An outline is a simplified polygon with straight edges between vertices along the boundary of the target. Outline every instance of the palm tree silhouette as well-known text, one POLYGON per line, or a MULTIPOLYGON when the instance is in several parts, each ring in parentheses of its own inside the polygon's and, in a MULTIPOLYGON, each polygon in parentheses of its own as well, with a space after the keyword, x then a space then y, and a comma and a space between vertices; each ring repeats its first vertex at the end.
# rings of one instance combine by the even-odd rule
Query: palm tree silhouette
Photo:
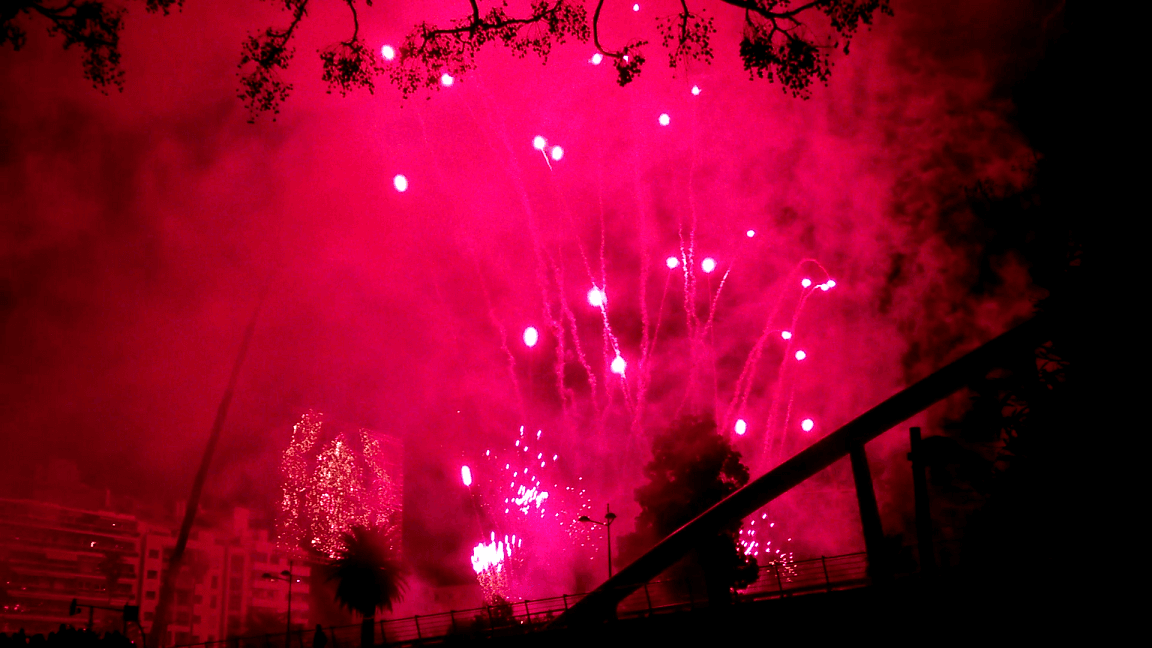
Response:
POLYGON ((336 581, 335 599, 340 605, 363 616, 361 639, 362 648, 371 648, 374 644, 374 617, 377 610, 382 609, 392 610, 393 604, 402 601, 407 584, 402 565, 396 558, 391 535, 383 531, 357 526, 343 536, 344 548, 329 560, 329 581, 336 581))

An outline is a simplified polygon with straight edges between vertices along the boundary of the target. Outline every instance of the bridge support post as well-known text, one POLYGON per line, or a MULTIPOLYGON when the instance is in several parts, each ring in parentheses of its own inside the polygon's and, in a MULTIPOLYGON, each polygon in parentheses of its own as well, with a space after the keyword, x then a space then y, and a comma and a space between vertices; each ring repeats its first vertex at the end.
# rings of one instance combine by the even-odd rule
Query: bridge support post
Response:
POLYGON ((886 555, 884 536, 864 445, 860 444, 851 448, 849 453, 868 560, 868 572, 873 584, 888 580, 891 576, 886 555))
POLYGON ((912 426, 909 430, 910 436, 910 451, 907 456, 912 465, 914 492, 915 522, 921 573, 925 575, 931 574, 935 571, 936 563, 932 538, 932 527, 926 480, 926 467, 921 451, 921 428, 912 426))

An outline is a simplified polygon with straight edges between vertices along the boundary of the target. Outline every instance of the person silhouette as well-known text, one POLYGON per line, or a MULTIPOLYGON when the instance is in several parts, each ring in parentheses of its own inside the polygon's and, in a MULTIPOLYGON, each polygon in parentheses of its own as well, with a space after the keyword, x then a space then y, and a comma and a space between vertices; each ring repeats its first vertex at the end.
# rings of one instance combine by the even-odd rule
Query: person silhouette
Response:
POLYGON ((325 648, 328 642, 328 637, 324 632, 320 624, 316 624, 316 628, 313 643, 313 648, 325 648))

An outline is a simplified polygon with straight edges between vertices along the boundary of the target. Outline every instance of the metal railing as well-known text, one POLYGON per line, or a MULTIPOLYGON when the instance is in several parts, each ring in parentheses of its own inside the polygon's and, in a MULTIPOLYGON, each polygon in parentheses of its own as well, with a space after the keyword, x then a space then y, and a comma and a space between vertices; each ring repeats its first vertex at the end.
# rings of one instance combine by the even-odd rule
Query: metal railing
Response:
MULTIPOLYGON (((410 645, 420 643, 438 643, 449 637, 472 637, 479 638, 531 632, 543 629, 587 594, 567 594, 556 597, 512 602, 463 610, 376 621, 374 629, 377 645, 410 645)), ((866 552, 770 564, 760 566, 757 580, 736 594, 737 603, 859 587, 868 585, 866 552)), ((631 618, 697 609, 708 605, 702 578, 653 581, 627 596, 618 608, 618 618, 631 618)), ((193 644, 178 644, 182 648, 311 648, 315 630, 299 628, 287 635, 283 633, 261 634, 193 644)), ((323 627, 331 648, 360 648, 361 623, 352 625, 323 627)))

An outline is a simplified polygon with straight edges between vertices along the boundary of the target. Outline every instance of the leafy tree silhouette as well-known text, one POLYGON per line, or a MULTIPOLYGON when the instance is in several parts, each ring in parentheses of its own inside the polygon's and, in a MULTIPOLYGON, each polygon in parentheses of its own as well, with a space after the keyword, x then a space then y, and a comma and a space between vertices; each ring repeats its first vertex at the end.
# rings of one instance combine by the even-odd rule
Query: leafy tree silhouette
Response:
POLYGON ((391 610, 394 603, 401 602, 407 587, 406 576, 394 550, 391 535, 378 530, 357 526, 344 536, 344 547, 329 562, 328 580, 336 582, 335 598, 340 605, 363 616, 361 639, 363 648, 371 648, 374 644, 374 617, 377 610, 384 609, 391 610))
MULTIPOLYGON (((726 437, 719 433, 715 421, 709 417, 683 417, 654 436, 652 460, 645 466, 646 483, 635 490, 635 497, 642 510, 636 519, 636 530, 622 539, 622 552, 627 560, 634 558, 749 481, 749 471, 726 437)), ((703 571, 710 602, 723 603, 730 601, 732 590, 745 587, 756 578, 756 559, 744 556, 737 543, 740 526, 738 522, 714 538, 707 540, 668 574, 674 578, 689 578, 693 572, 703 571)))
MULTIPOLYGON (((534 0, 523 15, 509 15, 506 2, 482 9, 479 0, 469 0, 470 13, 443 26, 420 21, 406 36, 395 52, 396 60, 388 63, 361 33, 359 11, 372 6, 372 0, 338 0, 348 7, 351 35, 318 51, 328 92, 339 91, 342 95, 361 89, 374 93, 376 78, 384 76, 407 97, 420 90, 438 90, 445 73, 459 79, 476 68, 476 54, 490 43, 501 44, 520 59, 532 53, 546 63, 554 47, 570 40, 587 42, 590 35, 598 52, 615 67, 618 83, 623 87, 637 78, 644 64, 646 40, 632 39, 613 47, 600 41, 600 24, 604 0, 598 0, 590 22, 584 4, 578 0, 534 0)), ((887 0, 721 0, 744 15, 744 27, 738 54, 750 76, 780 83, 785 92, 807 98, 814 79, 826 84, 832 68, 831 53, 840 49, 847 55, 851 41, 861 26, 870 26, 876 14, 892 14, 887 0)), ((63 5, 46 0, 7 0, 0 9, 0 45, 10 44, 18 51, 27 42, 26 22, 47 22, 49 34, 63 36, 65 49, 77 45, 83 51, 84 73, 97 89, 122 88, 119 41, 125 10, 104 0, 66 0, 63 5)), ((272 26, 252 32, 241 46, 239 96, 254 118, 261 113, 276 113, 294 87, 282 77, 296 54, 291 41, 316 0, 280 0, 287 17, 287 26, 272 26)), ((702 8, 690 8, 688 0, 681 0, 678 12, 655 18, 662 45, 667 51, 669 68, 681 68, 691 60, 709 64, 713 58, 714 19, 702 8)), ((183 6, 183 0, 145 0, 146 11, 167 13, 183 6)))

